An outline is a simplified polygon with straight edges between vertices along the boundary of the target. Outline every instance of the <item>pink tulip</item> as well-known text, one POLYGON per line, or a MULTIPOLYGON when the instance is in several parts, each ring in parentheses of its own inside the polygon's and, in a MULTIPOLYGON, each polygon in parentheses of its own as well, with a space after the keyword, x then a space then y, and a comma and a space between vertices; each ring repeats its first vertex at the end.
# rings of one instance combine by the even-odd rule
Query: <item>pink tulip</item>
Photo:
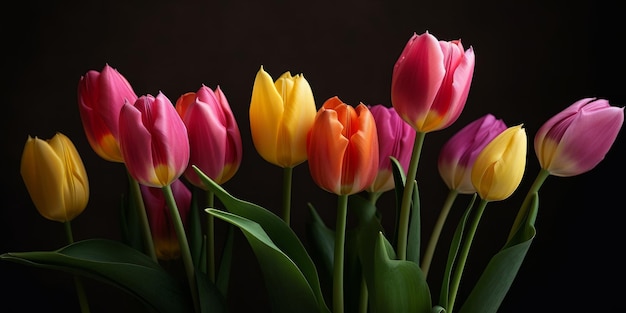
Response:
POLYGON ((189 141, 185 125, 171 102, 163 93, 159 92, 156 98, 150 95, 142 96, 132 105, 126 101, 120 113, 119 132, 120 149, 130 175, 141 184, 153 187, 165 187, 181 176, 189 163, 189 141))
POLYGON ((417 131, 425 133, 442 129, 447 127, 457 120, 465 105, 473 75, 475 60, 473 48, 465 50, 460 40, 448 41, 438 41, 431 33, 426 32, 421 35, 414 34, 410 39, 402 52, 393 69, 391 91, 391 97, 392 103, 399 115, 417 131))
POLYGON ((368 108, 363 104, 353 107, 344 103, 337 97, 332 97, 326 101, 318 111, 313 125, 307 136, 307 153, 310 172, 313 179, 322 189, 338 195, 348 195, 357 193, 364 190, 372 183, 376 175, 378 166, 378 142, 374 118, 368 108))
POLYGON ((92 148, 98 155, 106 160, 116 162, 124 162, 119 147, 118 136, 119 113, 125 101, 134 103, 137 97, 129 82, 115 69, 106 64, 101 72, 90 70, 80 79, 78 87, 78 94, 79 110, 84 130, 88 140, 92 148))
POLYGON ((472 168, 476 159, 479 154, 488 143, 507 128, 504 122, 489 113, 465 126, 449 139, 444 145, 441 150, 438 161, 438 167, 440 175, 450 190, 455 190, 459 193, 464 194, 471 194, 477 192, 471 181, 471 174, 472 168))
MULTIPOLYGON (((147 214, 157 258, 163 260, 170 260, 179 258, 181 254, 179 241, 177 238, 170 211, 167 205, 163 191, 159 188, 149 187, 144 185, 140 185, 142 197, 145 204, 147 214)), ((191 192, 184 184, 181 180, 177 179, 171 184, 172 192, 177 207, 184 225, 186 226, 190 210, 192 196, 191 192)))
POLYGON ((368 192, 384 192, 393 189, 395 185, 394 182, 390 157, 396 158, 402 167, 405 175, 407 171, 412 152, 416 134, 412 127, 401 119, 393 107, 388 108, 383 105, 379 104, 369 107, 369 108, 375 120, 379 145, 379 162, 377 175, 373 182, 368 188, 368 192))
POLYGON ((200 188, 205 188, 202 182, 191 165, 195 165, 203 172, 218 184, 222 184, 232 178, 240 166, 242 157, 242 143, 239 128, 226 98, 219 86, 214 91, 204 85, 196 92, 190 92, 183 95, 176 101, 176 110, 187 127, 190 149, 190 158, 189 165, 184 174, 185 178, 194 185, 200 188))
POLYGON ((624 118, 624 108, 612 107, 606 99, 585 98, 577 101, 544 123, 537 133, 534 140, 534 148, 540 164, 542 168, 548 171, 551 175, 565 177, 579 175, 592 169, 603 159, 615 140, 621 128, 624 118))

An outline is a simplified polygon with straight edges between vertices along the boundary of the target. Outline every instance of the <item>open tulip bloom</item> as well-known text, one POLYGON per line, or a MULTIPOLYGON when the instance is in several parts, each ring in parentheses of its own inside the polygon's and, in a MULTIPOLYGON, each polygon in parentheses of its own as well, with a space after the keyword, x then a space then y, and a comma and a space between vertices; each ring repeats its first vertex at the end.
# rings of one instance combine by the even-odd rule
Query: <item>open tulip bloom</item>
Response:
POLYGON ((35 208, 44 218, 65 224, 69 244, 53 251, 9 252, 0 255, 0 259, 73 274, 82 313, 89 312, 88 292, 81 283, 81 277, 94 278, 120 288, 146 306, 146 312, 173 313, 186 312, 203 313, 228 311, 228 300, 245 301, 245 295, 229 289, 234 231, 240 231, 257 258, 245 261, 258 262, 271 312, 329 312, 496 313, 509 290, 535 237, 540 188, 549 176, 570 177, 590 171, 606 157, 622 127, 625 108, 612 106, 606 99, 582 98, 551 117, 538 130, 526 129, 522 123, 512 126, 488 113, 459 129, 442 147, 436 164, 440 177, 449 192, 427 242, 422 246, 422 213, 422 199, 431 195, 419 193, 420 186, 433 182, 416 175, 426 133, 443 131, 458 120, 468 98, 474 70, 474 49, 464 49, 460 40, 442 41, 427 32, 410 38, 393 67, 390 103, 368 106, 362 103, 352 106, 332 95, 316 110, 312 90, 304 76, 285 72, 275 82, 262 66, 257 72, 250 98, 250 135, 260 158, 286 170, 282 181, 283 205, 280 213, 228 192, 223 184, 238 177, 243 153, 238 123, 220 87, 213 90, 204 85, 196 91, 179 95, 175 105, 164 94, 136 96, 129 82, 108 64, 101 72, 91 71, 79 79, 78 98, 83 127, 91 148, 106 161, 116 161, 126 166, 131 197, 122 203, 122 241, 95 238, 74 242, 69 224, 88 208, 89 188, 87 173, 77 149, 67 137, 59 133, 49 141, 28 136, 20 163, 22 177, 35 208), (484 268, 470 268, 470 248, 477 243, 481 219, 490 219, 489 202, 510 203, 528 169, 529 147, 533 148, 540 167, 522 202, 504 206, 517 214, 511 225, 507 238, 488 238, 502 242, 484 268), (307 161, 311 179, 319 188, 337 197, 337 207, 317 207, 316 199, 309 199, 308 208, 296 208, 296 214, 307 213, 307 245, 289 222, 291 168, 307 161), (450 210, 463 209, 452 236, 439 236, 450 210), (227 236, 213 236, 213 219, 231 229, 227 236), (334 225, 328 226, 318 209, 335 216, 334 225), (166 266, 164 262, 181 262, 185 274, 166 266), (446 265, 439 273, 430 272, 431 261, 446 265), (433 252, 437 246, 448 252, 440 261, 433 252), (463 277, 469 270, 481 273, 475 281, 463 277), (383 219, 394 218, 394 229, 385 229, 383 219), (383 192, 394 192, 395 201, 383 201, 383 192), (222 252, 215 251, 214 241, 222 241, 222 252), (533 145, 529 145, 527 133, 535 132, 533 145), (440 291, 430 288, 437 278, 440 291), (459 298, 459 290, 466 290, 467 297, 459 298), (206 202, 196 201, 206 195, 206 202))

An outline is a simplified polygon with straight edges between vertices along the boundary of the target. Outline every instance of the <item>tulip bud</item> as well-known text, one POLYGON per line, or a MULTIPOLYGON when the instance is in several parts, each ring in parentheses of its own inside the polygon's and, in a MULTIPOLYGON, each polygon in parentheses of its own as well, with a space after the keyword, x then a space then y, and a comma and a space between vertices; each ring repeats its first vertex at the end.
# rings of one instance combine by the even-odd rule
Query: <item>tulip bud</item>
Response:
POLYGON ((474 194, 476 191, 471 181, 471 174, 474 163, 478 155, 489 142, 507 128, 504 122, 489 113, 465 126, 449 139, 443 146, 438 159, 438 167, 440 175, 450 190, 455 190, 459 193, 464 194, 474 194))
POLYGON ((151 187, 165 187, 181 176, 189 163, 189 141, 185 125, 171 102, 163 93, 159 92, 157 97, 146 95, 142 96, 133 104, 125 103, 120 113, 119 131, 120 148, 129 174, 139 183, 151 187))
POLYGON ((527 135, 521 124, 517 126, 509 127, 489 142, 476 158, 471 174, 471 181, 479 196, 486 201, 494 201, 503 200, 507 198, 516 190, 520 183, 525 170, 527 149, 527 135))
POLYGON ((190 149, 190 156, 189 165, 184 174, 185 178, 194 185, 200 188, 206 188, 191 165, 195 165, 204 173, 217 183, 222 184, 232 178, 239 168, 242 157, 242 143, 239 129, 226 97, 218 86, 214 91, 203 85, 198 91, 184 94, 176 102, 176 110, 186 126, 188 134, 190 149))
POLYGON ((119 113, 125 101, 134 103, 137 97, 130 84, 118 71, 106 64, 101 72, 92 70, 87 72, 84 76, 80 78, 78 89, 78 94, 79 110, 84 130, 88 140, 92 148, 98 155, 106 160, 116 162, 124 162, 119 148, 118 135, 119 113))
POLYGON ((417 131, 425 133, 442 129, 447 127, 457 120, 465 105, 473 75, 475 60, 474 52, 472 48, 465 50, 460 40, 448 41, 439 41, 429 32, 420 35, 414 34, 410 39, 401 54, 394 67, 392 76, 391 95, 392 104, 400 116, 417 131))
POLYGON ((81 158, 71 140, 62 133, 58 133, 49 140, 28 137, 23 152, 21 162, 21 174, 30 196, 35 206, 41 215, 50 220, 61 222, 71 221, 85 209, 89 198, 89 185, 87 175, 81 158))
POLYGON ((612 107, 606 99, 585 98, 577 101, 544 123, 537 133, 534 140, 534 148, 541 167, 546 170, 552 175, 566 177, 582 174, 592 169, 603 159, 615 140, 622 126, 624 119, 624 108, 612 107))
MULTIPOLYGON (((179 241, 176 234, 170 211, 166 203, 165 197, 161 188, 149 187, 144 185, 140 185, 142 197, 145 204, 148 220, 151 230, 157 258, 161 260, 171 260, 179 258, 181 254, 179 241)), ((188 224, 187 223, 191 205, 191 191, 185 186, 183 182, 178 179, 171 183, 172 192, 177 207, 184 225, 188 224)))
POLYGON ((307 160, 306 143, 307 134, 313 124, 317 110, 311 88, 302 74, 293 76, 289 72, 285 72, 274 82, 269 74, 261 67, 256 76, 253 88, 249 111, 251 133, 254 145, 259 154, 268 162, 284 168, 293 167, 307 160))
POLYGON ((412 127, 401 119, 393 107, 389 108, 379 104, 369 107, 375 121, 379 146, 379 163, 377 175, 373 182, 368 188, 368 192, 384 192, 392 189, 395 187, 390 157, 397 159, 406 174, 410 161, 416 134, 412 127))
POLYGON ((362 103, 355 108, 344 103, 337 97, 332 97, 325 102, 316 115, 314 123, 308 135, 307 148, 309 168, 313 180, 323 189, 338 195, 350 195, 362 191, 370 185, 376 176, 378 165, 378 141, 375 120, 369 109, 362 103))

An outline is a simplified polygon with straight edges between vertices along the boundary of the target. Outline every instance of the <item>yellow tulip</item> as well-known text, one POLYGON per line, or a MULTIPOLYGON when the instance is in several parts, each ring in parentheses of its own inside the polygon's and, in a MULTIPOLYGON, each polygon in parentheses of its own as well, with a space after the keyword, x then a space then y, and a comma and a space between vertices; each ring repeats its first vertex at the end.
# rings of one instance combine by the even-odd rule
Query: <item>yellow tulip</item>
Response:
POLYGON ((311 87, 302 74, 293 76, 289 72, 285 72, 274 82, 269 74, 261 67, 255 78, 249 110, 250 125, 253 142, 258 153, 267 161, 278 166, 285 168, 293 167, 307 160, 306 145, 307 134, 313 124, 317 111, 311 87))
POLYGON ((30 196, 35 206, 41 215, 50 220, 61 222, 71 221, 85 209, 89 196, 89 187, 87 175, 81 158, 71 140, 61 133, 57 133, 51 140, 44 140, 37 138, 28 137, 23 152, 21 162, 21 174, 30 196))
POLYGON ((471 181, 480 197, 484 200, 489 201, 494 201, 503 200, 507 198, 516 190, 520 183, 525 170, 527 149, 527 136, 525 131, 520 124, 506 129, 499 135, 494 138, 481 152, 476 159, 471 172, 471 181))

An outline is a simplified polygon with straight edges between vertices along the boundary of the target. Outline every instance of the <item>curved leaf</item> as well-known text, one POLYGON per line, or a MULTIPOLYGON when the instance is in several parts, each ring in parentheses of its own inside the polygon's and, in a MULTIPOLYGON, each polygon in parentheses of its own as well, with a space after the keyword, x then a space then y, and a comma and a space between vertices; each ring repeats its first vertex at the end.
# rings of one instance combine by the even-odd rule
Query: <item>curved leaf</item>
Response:
POLYGON ((498 309, 511 286, 523 261, 536 233, 534 225, 536 218, 538 207, 538 194, 534 193, 529 204, 529 208, 523 208, 527 213, 514 236, 506 243, 504 248, 501 250, 492 258, 470 294, 461 308, 460 313, 495 313, 498 309))
POLYGON ((278 248, 259 224, 243 217, 228 212, 212 209, 205 209, 208 213, 240 228, 250 244, 260 264, 269 290, 270 302, 273 306, 274 312, 320 312, 320 307, 313 291, 300 270, 292 260, 278 248))
MULTIPOLYGON (((229 212, 244 218, 258 223, 278 249, 291 259, 296 265, 312 289, 320 307, 320 311, 329 311, 325 303, 318 276, 316 267, 302 243, 293 230, 278 216, 264 208, 252 203, 235 198, 220 186, 213 181, 194 165, 194 169, 199 176, 204 185, 211 190, 229 212)), ((268 286, 268 292, 275 293, 280 297, 282 290, 268 286)))
POLYGON ((0 259, 37 267, 63 271, 109 283, 127 292, 142 302, 153 311, 165 313, 188 312, 192 310, 188 289, 170 275, 150 258, 144 254, 120 242, 103 239, 91 239, 74 243, 55 251, 33 252, 11 252, 0 255, 0 259))

